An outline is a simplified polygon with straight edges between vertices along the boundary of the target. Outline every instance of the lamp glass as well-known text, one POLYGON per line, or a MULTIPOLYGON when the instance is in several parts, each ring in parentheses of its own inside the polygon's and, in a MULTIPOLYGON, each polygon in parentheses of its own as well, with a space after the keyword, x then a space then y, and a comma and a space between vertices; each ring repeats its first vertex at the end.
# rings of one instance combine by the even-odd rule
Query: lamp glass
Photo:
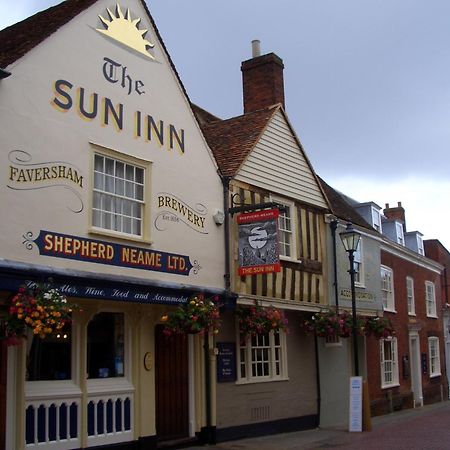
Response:
POLYGON ((346 230, 340 233, 340 237, 342 241, 344 247, 347 252, 353 251, 354 252, 356 251, 360 241, 361 235, 358 231, 354 229, 352 224, 348 222, 346 230))

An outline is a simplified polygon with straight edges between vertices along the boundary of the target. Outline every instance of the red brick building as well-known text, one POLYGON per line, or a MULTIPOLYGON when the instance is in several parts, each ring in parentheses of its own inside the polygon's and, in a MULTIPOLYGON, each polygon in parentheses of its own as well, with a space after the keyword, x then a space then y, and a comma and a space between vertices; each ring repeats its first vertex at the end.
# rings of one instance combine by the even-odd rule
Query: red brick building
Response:
MULTIPOLYGON (((426 256, 438 262, 444 266, 440 281, 441 285, 442 307, 445 347, 445 355, 447 378, 447 383, 449 383, 450 365, 450 252, 436 239, 424 241, 424 247, 426 256)), ((449 393, 449 399, 450 397, 450 391, 449 393)))
POLYGON ((417 232, 406 232, 403 207, 390 208, 388 204, 384 211, 383 234, 390 237, 384 238, 381 247, 381 287, 384 310, 384 316, 390 319, 397 333, 393 338, 377 340, 369 337, 367 343, 369 388, 373 415, 383 414, 398 409, 422 405, 442 400, 447 394, 447 382, 445 374, 444 339, 442 315, 441 274, 444 270, 442 265, 424 256, 421 234, 417 232))

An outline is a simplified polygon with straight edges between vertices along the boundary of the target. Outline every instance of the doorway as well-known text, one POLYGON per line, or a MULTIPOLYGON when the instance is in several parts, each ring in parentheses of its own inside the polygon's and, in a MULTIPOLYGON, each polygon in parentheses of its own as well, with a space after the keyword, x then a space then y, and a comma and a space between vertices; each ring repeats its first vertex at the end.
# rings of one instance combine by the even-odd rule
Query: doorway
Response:
POLYGON ((409 335, 410 343, 411 379, 411 386, 414 396, 414 403, 415 407, 419 407, 423 406, 422 381, 422 376, 420 356, 420 341, 419 337, 417 333, 409 335))
POLYGON ((156 400, 156 430, 158 438, 162 440, 172 440, 184 438, 189 436, 189 406, 188 337, 185 335, 175 335, 168 337, 163 334, 164 325, 157 325, 155 329, 155 378, 156 400))

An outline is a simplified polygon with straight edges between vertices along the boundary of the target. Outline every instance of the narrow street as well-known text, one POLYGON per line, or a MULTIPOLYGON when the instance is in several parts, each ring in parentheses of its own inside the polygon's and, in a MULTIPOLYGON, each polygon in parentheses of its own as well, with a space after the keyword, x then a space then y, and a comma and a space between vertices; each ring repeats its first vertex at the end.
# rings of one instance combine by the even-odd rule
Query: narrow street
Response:
POLYGON ((319 429, 261 437, 221 443, 215 446, 191 447, 187 450, 213 449, 230 450, 310 450, 331 449, 360 450, 450 450, 450 401, 445 401, 418 409, 406 410, 383 416, 372 418, 372 431, 360 433, 352 433, 342 430, 319 429))

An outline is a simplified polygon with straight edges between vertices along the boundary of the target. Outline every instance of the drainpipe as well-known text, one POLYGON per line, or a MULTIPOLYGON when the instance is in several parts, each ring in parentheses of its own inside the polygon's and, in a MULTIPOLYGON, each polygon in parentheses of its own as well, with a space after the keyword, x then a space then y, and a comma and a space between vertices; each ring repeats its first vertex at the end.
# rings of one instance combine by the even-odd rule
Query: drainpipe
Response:
POLYGON ((331 221, 330 222, 330 226, 332 238, 333 248, 333 263, 334 283, 333 281, 334 287, 335 302, 336 308, 336 313, 339 314, 339 303, 338 294, 337 271, 337 262, 336 239, 336 230, 338 225, 338 221, 339 220, 335 219, 331 221))
MULTIPOLYGON (((216 427, 212 425, 212 415, 211 380, 211 366, 210 359, 209 334, 205 334, 204 339, 205 380, 205 389, 206 393, 205 400, 206 426, 204 432, 204 441, 208 444, 216 444, 216 427)), ((230 238, 229 233, 230 227, 229 210, 229 187, 231 178, 226 176, 222 176, 223 190, 224 218, 224 247, 225 252, 224 273, 225 297, 227 303, 231 297, 230 255, 230 238)))
POLYGON ((319 353, 318 344, 318 338, 316 333, 314 333, 315 353, 316 376, 317 392, 317 409, 318 421, 317 426, 320 426, 321 403, 321 397, 320 376, 320 369, 319 358, 318 351, 319 353))
POLYGON ((224 215, 225 214, 224 224, 225 244, 225 269, 224 280, 227 300, 229 299, 231 292, 230 257, 230 230, 229 201, 230 183, 231 177, 227 176, 222 177, 223 189, 224 215))
POLYGON ((204 439, 207 444, 215 444, 215 426, 214 429, 212 425, 211 404, 211 380, 210 363, 209 340, 209 333, 204 333, 204 348, 205 370, 205 389, 206 393, 205 398, 206 428, 204 431, 204 439))

